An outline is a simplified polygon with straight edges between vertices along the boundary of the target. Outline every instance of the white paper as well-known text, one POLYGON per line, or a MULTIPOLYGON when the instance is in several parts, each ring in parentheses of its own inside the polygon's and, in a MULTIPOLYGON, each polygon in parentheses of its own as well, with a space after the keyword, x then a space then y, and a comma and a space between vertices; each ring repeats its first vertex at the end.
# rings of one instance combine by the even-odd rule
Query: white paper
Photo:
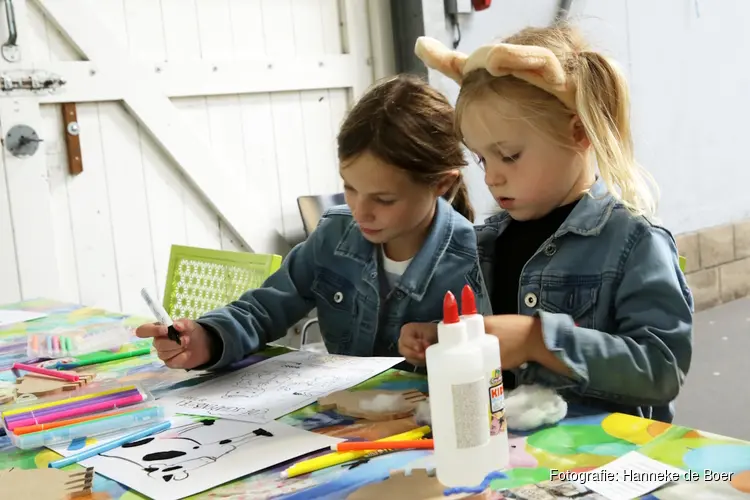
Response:
POLYGON ((0 327, 3 326, 32 320, 42 318, 47 316, 46 314, 32 311, 12 310, 4 310, 0 309, 0 327))
MULTIPOLYGON (((318 450, 327 448, 344 440, 314 433, 274 421, 259 425, 223 419, 211 419, 178 416, 172 419, 173 425, 170 429, 130 445, 111 450, 81 462, 85 467, 94 467, 97 472, 149 497, 160 500, 175 500, 191 496, 244 476, 318 450)), ((86 448, 70 450, 65 447, 52 447, 53 451, 67 457, 80 452, 86 448)), ((130 433, 106 436, 106 441, 130 433)), ((88 446, 100 444, 96 442, 88 446)))
POLYGON ((584 485, 593 491, 611 500, 632 500, 652 492, 665 484, 678 481, 684 478, 687 472, 675 467, 660 462, 634 451, 630 452, 600 468, 578 474, 565 472, 560 475, 559 479, 567 479, 584 485))
POLYGON ((333 392, 350 388, 398 364, 404 358, 367 358, 333 355, 302 351, 294 351, 261 362, 185 390, 177 394, 163 397, 158 402, 175 413, 220 417, 256 423, 265 423, 308 405, 333 392))

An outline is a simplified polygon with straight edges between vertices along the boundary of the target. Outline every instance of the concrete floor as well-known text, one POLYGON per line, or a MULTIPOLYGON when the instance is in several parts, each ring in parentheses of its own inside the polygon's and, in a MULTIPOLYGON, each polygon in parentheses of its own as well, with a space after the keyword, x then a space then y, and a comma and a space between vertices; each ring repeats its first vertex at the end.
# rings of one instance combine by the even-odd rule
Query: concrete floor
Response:
POLYGON ((744 378, 750 375, 750 299, 742 299, 695 314, 692 365, 681 393, 676 403, 676 416, 673 423, 750 441, 750 392, 744 378))

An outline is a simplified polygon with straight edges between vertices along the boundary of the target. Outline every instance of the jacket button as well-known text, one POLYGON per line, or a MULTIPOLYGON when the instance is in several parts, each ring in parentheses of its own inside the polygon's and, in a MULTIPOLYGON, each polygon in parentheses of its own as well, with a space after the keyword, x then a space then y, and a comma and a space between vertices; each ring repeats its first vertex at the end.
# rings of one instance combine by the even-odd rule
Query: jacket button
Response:
POLYGON ((549 256, 549 257, 553 256, 556 252, 557 248, 555 244, 554 243, 550 243, 545 247, 544 251, 545 255, 549 256))
POLYGON ((377 277, 377 273, 376 272, 372 272, 370 275, 371 280, 372 279, 375 279, 377 277))
POLYGON ((334 295, 333 299, 336 304, 341 303, 343 300, 343 294, 340 292, 336 292, 334 295))
POLYGON ((400 290, 397 290, 395 293, 395 297, 399 300, 403 299, 405 296, 404 292, 400 290))
POLYGON ((537 296, 533 293, 527 293, 524 297, 524 302, 527 307, 535 307, 537 304, 537 296))

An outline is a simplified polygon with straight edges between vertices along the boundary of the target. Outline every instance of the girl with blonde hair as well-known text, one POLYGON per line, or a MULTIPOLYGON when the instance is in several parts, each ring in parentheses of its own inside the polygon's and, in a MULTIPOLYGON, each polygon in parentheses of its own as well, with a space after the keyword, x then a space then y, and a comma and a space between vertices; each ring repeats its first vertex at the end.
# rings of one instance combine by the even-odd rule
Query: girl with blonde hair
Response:
MULTIPOLYGON (((486 331, 499 338, 506 388, 537 383, 555 389, 570 403, 579 403, 607 411, 617 411, 670 422, 674 416, 673 404, 691 364, 693 299, 683 274, 672 234, 655 222, 657 191, 653 178, 634 160, 629 114, 629 95, 626 80, 612 60, 588 48, 577 31, 565 24, 551 27, 525 29, 503 41, 481 47, 468 56, 445 48, 440 42, 427 38, 418 39, 416 52, 426 65, 455 80, 461 87, 457 103, 457 126, 463 141, 485 171, 485 182, 502 210, 477 228, 479 254, 494 315, 485 317, 486 331)), ((414 363, 423 361, 424 346, 435 340, 433 326, 413 323, 401 330, 401 353, 414 363)))

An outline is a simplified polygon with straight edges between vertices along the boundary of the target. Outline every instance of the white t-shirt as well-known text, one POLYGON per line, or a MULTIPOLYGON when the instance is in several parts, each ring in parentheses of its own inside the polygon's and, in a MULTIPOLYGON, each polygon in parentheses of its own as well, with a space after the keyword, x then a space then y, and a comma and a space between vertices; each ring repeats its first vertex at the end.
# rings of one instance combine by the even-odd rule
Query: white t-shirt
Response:
POLYGON ((412 260, 411 258, 401 262, 392 260, 387 257, 382 246, 381 247, 381 252, 384 271, 386 275, 389 286, 392 288, 397 284, 400 278, 404 273, 412 260))

